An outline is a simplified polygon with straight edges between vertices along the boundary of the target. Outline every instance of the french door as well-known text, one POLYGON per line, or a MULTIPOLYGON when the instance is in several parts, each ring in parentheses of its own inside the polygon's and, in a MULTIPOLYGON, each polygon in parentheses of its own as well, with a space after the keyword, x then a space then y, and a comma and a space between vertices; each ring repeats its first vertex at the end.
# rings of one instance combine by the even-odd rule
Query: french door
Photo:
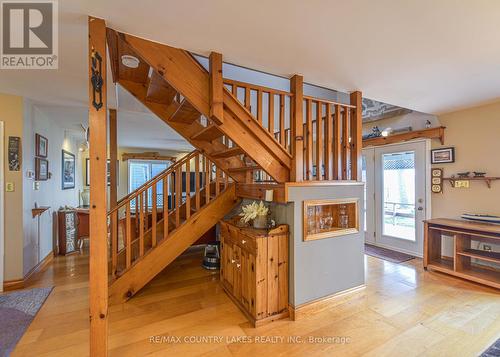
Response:
POLYGON ((423 221, 427 216, 428 212, 427 205, 426 181, 428 177, 427 150, 427 141, 418 141, 408 143, 382 146, 382 147, 363 149, 363 179, 365 183, 365 242, 420 256, 423 254, 423 221))

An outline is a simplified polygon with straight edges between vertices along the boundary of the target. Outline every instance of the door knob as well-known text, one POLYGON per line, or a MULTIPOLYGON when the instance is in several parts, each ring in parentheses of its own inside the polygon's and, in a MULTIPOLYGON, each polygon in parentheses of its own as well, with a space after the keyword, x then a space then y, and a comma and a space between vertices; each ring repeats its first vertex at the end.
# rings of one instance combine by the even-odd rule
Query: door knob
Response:
POLYGON ((419 206, 421 207, 418 207, 419 212, 420 211, 423 211, 423 207, 419 206))
POLYGON ((236 264, 237 268, 240 268, 241 264, 236 264))
POLYGON ((235 260, 233 259, 232 258, 231 263, 235 263, 235 260))
POLYGON ((243 240, 241 241, 243 245, 244 244, 246 243, 246 240, 243 240))

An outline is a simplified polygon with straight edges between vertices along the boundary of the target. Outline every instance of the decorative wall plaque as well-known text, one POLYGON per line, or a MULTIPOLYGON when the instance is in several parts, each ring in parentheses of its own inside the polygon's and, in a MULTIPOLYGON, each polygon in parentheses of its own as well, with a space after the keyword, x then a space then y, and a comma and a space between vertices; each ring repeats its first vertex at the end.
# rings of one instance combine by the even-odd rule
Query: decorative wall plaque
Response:
POLYGON ((8 161, 9 171, 20 171, 21 163, 21 139, 22 138, 18 137, 9 136, 8 145, 8 161))

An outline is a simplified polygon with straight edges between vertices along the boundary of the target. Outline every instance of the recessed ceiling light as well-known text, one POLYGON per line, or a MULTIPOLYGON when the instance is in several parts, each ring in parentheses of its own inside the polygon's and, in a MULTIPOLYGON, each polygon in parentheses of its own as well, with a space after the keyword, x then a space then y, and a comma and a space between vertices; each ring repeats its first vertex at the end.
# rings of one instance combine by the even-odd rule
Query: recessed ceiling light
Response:
POLYGON ((120 57, 123 65, 129 68, 138 68, 140 62, 139 59, 133 56, 129 55, 124 55, 120 57))

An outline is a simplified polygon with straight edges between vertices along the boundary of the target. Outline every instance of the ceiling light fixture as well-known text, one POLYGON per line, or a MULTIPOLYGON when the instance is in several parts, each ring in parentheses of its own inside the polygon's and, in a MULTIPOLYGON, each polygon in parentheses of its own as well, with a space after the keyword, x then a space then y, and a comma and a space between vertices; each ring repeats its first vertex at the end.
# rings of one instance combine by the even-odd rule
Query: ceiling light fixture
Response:
POLYGON ((122 55, 121 58, 122 64, 127 67, 130 68, 134 68, 132 69, 138 68, 140 62, 139 59, 133 56, 129 55, 122 55))

